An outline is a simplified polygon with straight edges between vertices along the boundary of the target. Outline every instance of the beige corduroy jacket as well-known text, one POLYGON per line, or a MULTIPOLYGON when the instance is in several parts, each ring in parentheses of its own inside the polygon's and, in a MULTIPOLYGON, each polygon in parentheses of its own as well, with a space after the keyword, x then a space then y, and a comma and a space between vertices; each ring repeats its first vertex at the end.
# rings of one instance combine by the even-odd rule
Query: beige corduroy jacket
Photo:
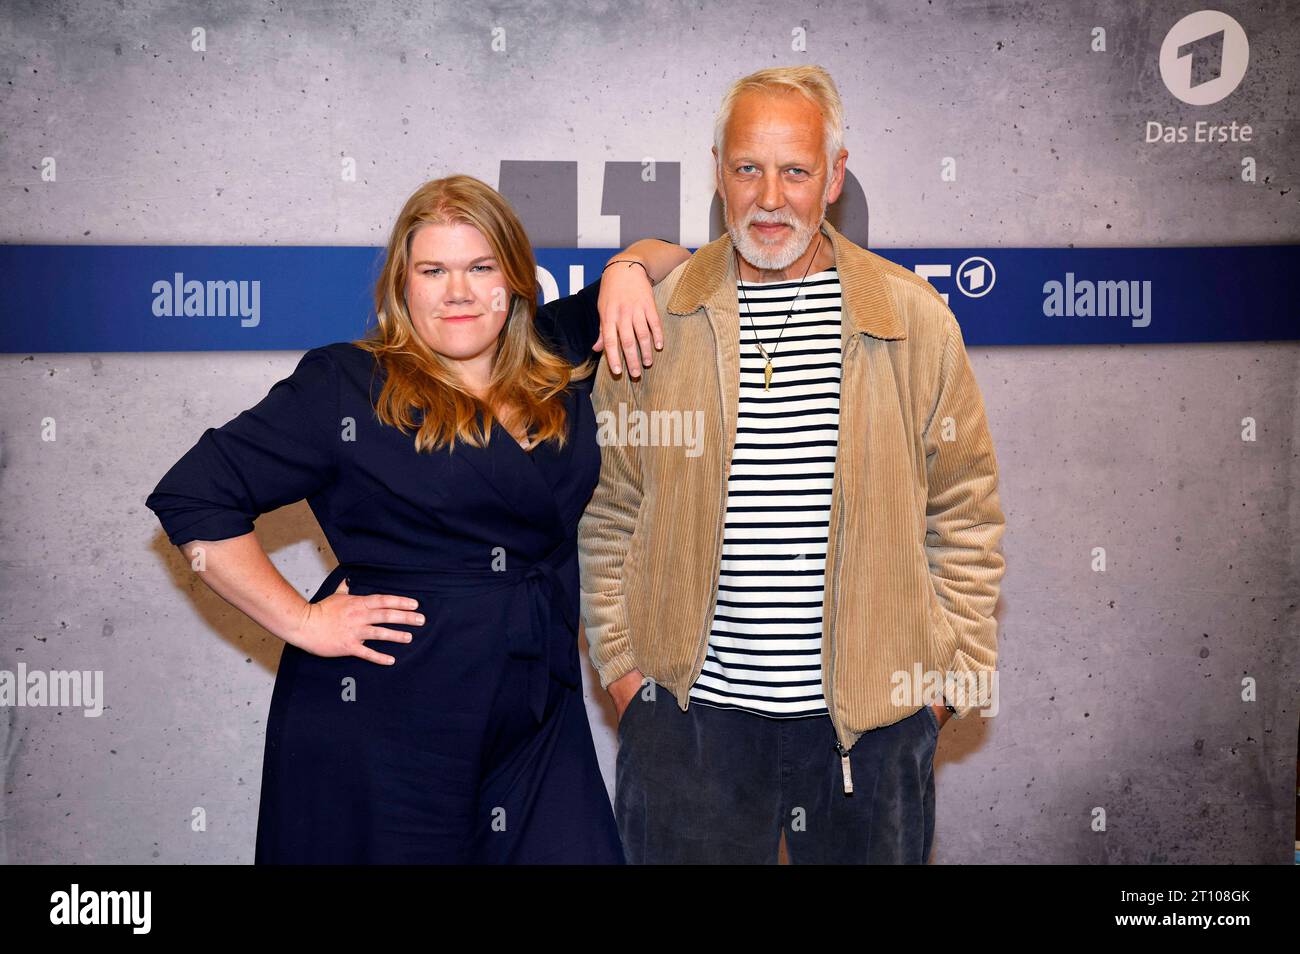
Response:
MULTIPOLYGON (((863 733, 914 714, 924 702, 898 686, 916 686, 918 672, 970 686, 993 671, 997 654, 995 606, 1004 569, 998 469, 981 398, 954 315, 927 280, 847 240, 827 221, 821 227, 831 241, 842 292, 842 369, 838 444, 825 571, 822 653, 823 690, 840 745, 847 752, 863 733)), ((602 361, 592 390, 603 454, 599 483, 579 525, 582 609, 591 655, 603 687, 636 668, 672 693, 683 711, 705 658, 721 559, 728 479, 738 414, 740 334, 734 256, 726 233, 674 270, 654 291, 666 342, 640 380, 612 376, 602 361), (702 443, 693 453, 674 428, 674 411, 702 421, 702 443)), ((960 718, 972 710, 972 698, 945 692, 960 718)))

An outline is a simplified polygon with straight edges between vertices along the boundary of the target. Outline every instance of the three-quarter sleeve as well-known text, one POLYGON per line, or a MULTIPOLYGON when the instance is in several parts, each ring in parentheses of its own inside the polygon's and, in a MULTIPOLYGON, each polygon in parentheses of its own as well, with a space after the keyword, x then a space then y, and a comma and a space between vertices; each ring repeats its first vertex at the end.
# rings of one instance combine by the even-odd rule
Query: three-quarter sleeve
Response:
POLYGON ((290 376, 277 382, 260 402, 220 427, 207 429, 193 447, 170 468, 144 503, 158 518, 171 543, 178 545, 194 540, 218 540, 250 533, 257 516, 314 494, 336 478, 340 433, 338 417, 338 375, 331 354, 323 347, 306 352, 290 376))
POLYGON ((600 333, 600 320, 597 305, 600 287, 600 277, 595 281, 571 295, 559 298, 538 307, 536 322, 537 329, 566 360, 577 366, 594 355, 592 349, 600 333))

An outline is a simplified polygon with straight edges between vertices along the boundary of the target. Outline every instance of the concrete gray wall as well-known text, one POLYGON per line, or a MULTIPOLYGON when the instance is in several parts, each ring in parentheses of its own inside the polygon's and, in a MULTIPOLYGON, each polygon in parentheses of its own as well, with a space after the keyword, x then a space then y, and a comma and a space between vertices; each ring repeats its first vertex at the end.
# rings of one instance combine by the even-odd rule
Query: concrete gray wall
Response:
MULTIPOLYGON (((0 10, 0 240, 19 243, 381 244, 402 201, 423 180, 458 170, 497 184, 504 160, 577 161, 579 245, 617 246, 620 219, 600 214, 604 161, 680 162, 682 242, 707 242, 712 114, 728 81, 762 65, 816 61, 831 70, 847 103, 849 164, 870 202, 872 246, 1195 245, 1295 242, 1300 235, 1293 98, 1300 32, 1284 3, 1222 4, 1253 40, 1244 83, 1217 107, 1187 107, 1169 94, 1157 69, 1161 38, 1188 9, 1177 3, 828 3, 751 5, 520 3, 502 7, 351 2, 332 5, 6 3, 0 10), (1253 122, 1256 147, 1143 144, 1144 122, 1253 122), (1243 154, 1258 161, 1258 181, 1239 181, 1243 154), (958 159, 957 182, 939 180, 943 156, 958 159), (340 157, 357 159, 357 182, 341 181, 340 157), (807 30, 807 53, 791 52, 791 30, 807 30), (45 156, 57 158, 57 182, 41 181, 45 156), (1094 26, 1106 29, 1107 52, 1091 52, 1094 26), (505 27, 506 51, 492 52, 492 27, 505 27), (191 50, 193 28, 206 30, 206 52, 191 50)), ((1297 726, 1298 344, 1293 342, 1219 345, 972 348, 1002 469, 1008 569, 1001 602, 1001 715, 950 722, 939 740, 937 862, 1287 862, 1291 859, 1297 726), (1106 548, 1107 571, 1092 570, 1093 547, 1106 548), (1241 440, 1244 417, 1257 421, 1257 440, 1241 440), (1245 677, 1257 681, 1257 700, 1241 701, 1245 677), (1092 829, 1095 808, 1105 809, 1106 831, 1092 829)), ((0 668, 103 670, 107 707, 98 719, 58 708, 0 708, 0 860, 12 862, 249 862, 252 857, 265 718, 280 644, 196 581, 142 502, 161 474, 203 431, 256 402, 298 358, 298 353, 0 355, 0 668), (42 441, 42 419, 56 419, 58 440, 42 441), (206 831, 190 830, 195 807, 205 810, 206 831)), ((334 561, 305 504, 264 516, 258 535, 287 578, 309 595, 334 561)), ((588 706, 608 781, 614 757, 613 713, 588 673, 588 706)))

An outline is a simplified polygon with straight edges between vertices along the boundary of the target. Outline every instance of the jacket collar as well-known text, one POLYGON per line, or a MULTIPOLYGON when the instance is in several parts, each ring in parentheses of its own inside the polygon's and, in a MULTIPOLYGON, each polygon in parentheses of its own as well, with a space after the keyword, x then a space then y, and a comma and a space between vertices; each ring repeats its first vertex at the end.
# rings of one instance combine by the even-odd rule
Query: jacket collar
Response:
MULTIPOLYGON (((855 330, 882 339, 906 339, 906 332, 886 287, 882 269, 871 252, 849 241, 827 221, 823 220, 821 228, 831 241, 835 265, 840 279, 844 319, 855 330)), ((719 238, 699 248, 688 261, 668 303, 668 311, 677 315, 689 315, 708 303, 712 306, 715 296, 728 295, 734 302, 736 274, 735 257, 729 232, 724 231, 719 238)))

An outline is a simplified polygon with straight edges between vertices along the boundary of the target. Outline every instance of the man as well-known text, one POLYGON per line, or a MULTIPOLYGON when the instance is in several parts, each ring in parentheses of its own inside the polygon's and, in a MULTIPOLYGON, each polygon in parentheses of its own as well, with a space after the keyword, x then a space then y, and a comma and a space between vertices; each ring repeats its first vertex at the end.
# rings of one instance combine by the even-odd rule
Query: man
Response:
POLYGON ((981 399, 955 318, 928 282, 843 238, 823 217, 842 189, 846 164, 840 99, 830 76, 819 67, 765 69, 734 83, 718 112, 713 153, 728 233, 698 250, 654 290, 665 335, 674 344, 639 381, 599 370, 592 397, 604 427, 601 479, 580 524, 582 602, 592 659, 620 714, 615 809, 625 850, 631 863, 762 863, 776 861, 782 830, 795 863, 925 863, 934 826, 933 759, 938 733, 951 712, 963 718, 975 705, 971 686, 992 673, 996 659, 995 602, 1004 568, 997 467, 981 399), (701 419, 693 453, 674 445, 674 421, 701 419))

